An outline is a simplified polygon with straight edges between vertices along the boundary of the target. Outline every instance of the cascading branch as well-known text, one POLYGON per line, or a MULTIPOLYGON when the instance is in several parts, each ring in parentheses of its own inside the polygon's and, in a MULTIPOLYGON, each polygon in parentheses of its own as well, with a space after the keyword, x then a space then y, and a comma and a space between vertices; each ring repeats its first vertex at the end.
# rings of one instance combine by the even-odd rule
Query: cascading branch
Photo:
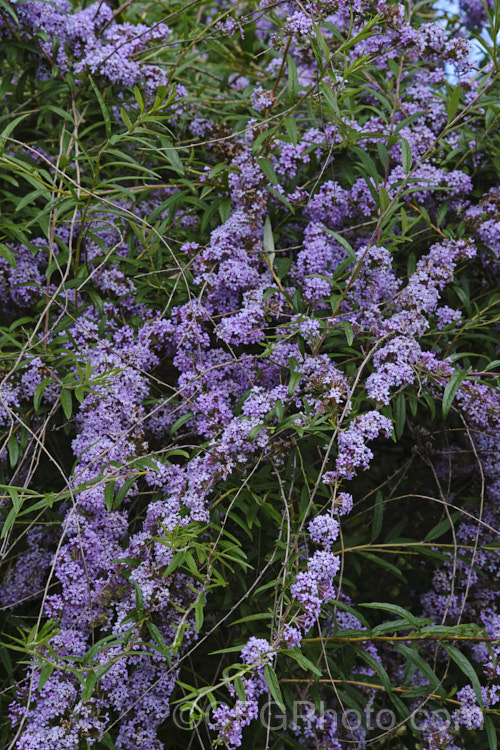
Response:
POLYGON ((0 330, 1 352, 0 404, 2 672, 1 745, 12 750, 207 748, 329 748, 400 747, 417 750, 496 748, 500 640, 498 540, 500 492, 499 291, 500 186, 497 35, 500 5, 463 2, 455 10, 392 2, 198 1, 115 5, 111 3, 1 2, 2 82, 0 86, 0 330))

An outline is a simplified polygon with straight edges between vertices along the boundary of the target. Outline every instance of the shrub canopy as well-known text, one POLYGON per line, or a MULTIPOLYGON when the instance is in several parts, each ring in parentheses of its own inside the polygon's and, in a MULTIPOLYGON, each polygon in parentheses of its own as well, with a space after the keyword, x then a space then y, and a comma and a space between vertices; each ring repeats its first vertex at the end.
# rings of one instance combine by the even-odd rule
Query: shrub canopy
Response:
POLYGON ((85 3, 0 0, 1 69, 0 120, 1 560, 3 746, 17 750, 210 748, 402 748, 409 750, 495 749, 500 642, 498 530, 500 507, 499 299, 500 203, 499 57, 500 5, 467 0, 445 12, 434 2, 237 0, 85 3))

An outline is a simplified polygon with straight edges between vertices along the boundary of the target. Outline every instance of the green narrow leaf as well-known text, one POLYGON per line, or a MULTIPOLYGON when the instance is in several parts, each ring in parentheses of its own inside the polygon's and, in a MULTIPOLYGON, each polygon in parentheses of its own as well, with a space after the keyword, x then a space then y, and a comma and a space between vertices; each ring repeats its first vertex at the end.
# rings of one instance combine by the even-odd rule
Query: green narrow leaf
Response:
POLYGON ((209 652, 208 656, 230 653, 241 652, 241 645, 237 645, 226 648, 210 652, 209 652))
POLYGON ((248 440, 252 440, 265 428, 265 424, 258 424, 253 427, 250 431, 248 435, 248 440))
POLYGON ((455 370, 447 384, 444 391, 442 403, 442 413, 444 420, 448 415, 454 398, 462 382, 466 377, 468 373, 463 370, 455 370))
POLYGON ((335 280, 344 274, 349 266, 351 265, 352 261, 350 257, 343 259, 330 275, 331 280, 335 280))
POLYGON ((423 396, 423 400, 426 404, 429 409, 431 417, 431 420, 434 420, 436 416, 436 408, 433 397, 428 393, 424 393, 423 396))
POLYGON ((210 170, 209 174, 209 178, 212 179, 214 178, 221 172, 228 169, 228 165, 224 162, 219 162, 210 170))
POLYGON ((477 700, 480 707, 484 707, 480 683, 477 674, 469 660, 462 652, 455 647, 448 644, 441 643, 441 645, 460 669, 464 675, 466 675, 470 681, 474 691, 477 700))
POLYGON ((313 29, 315 34, 316 40, 319 46, 323 52, 327 62, 329 59, 330 54, 328 46, 324 37, 321 28, 317 24, 313 22, 313 29))
POLYGON ((20 511, 22 503, 21 499, 19 498, 19 494, 17 489, 13 487, 8 487, 7 491, 12 501, 13 507, 17 513, 20 511))
MULTIPOLYGON (((268 613, 257 613, 252 615, 248 615, 231 622, 229 625, 232 626, 237 624, 244 623, 251 621, 266 619, 272 619, 272 614, 268 613)), ((286 653, 288 654, 289 650, 287 649, 286 653)))
POLYGON ((8 446, 9 462, 12 469, 15 466, 17 462, 19 454, 19 446, 17 438, 15 434, 10 436, 8 442, 8 446))
POLYGON ((278 178, 273 167, 271 161, 267 158, 262 156, 258 158, 258 163, 260 167, 263 172, 273 185, 278 185, 278 178))
POLYGON ((116 509, 122 503, 130 489, 136 480, 135 475, 125 481, 117 493, 114 499, 113 504, 113 509, 116 509))
POLYGON ((395 430, 396 438, 399 440, 403 434, 406 420, 406 399, 404 393, 399 393, 397 397, 396 402, 394 408, 395 426, 395 430))
POLYGON ((389 695, 390 699, 393 704, 397 709, 400 715, 405 718, 409 716, 409 709, 403 702, 396 693, 392 692, 389 695))
POLYGON ((174 99, 177 92, 175 86, 172 86, 169 90, 165 85, 160 85, 157 90, 155 101, 153 105, 153 112, 162 106, 168 106, 173 99, 174 99))
POLYGON ((336 325, 343 329, 347 340, 348 346, 351 346, 354 340, 354 334, 351 323, 348 321, 341 320, 337 320, 336 325))
POLYGON ((116 747, 109 734, 105 733, 100 739, 100 743, 105 746, 108 750, 116 750, 116 747))
POLYGON ((21 121, 28 117, 28 114, 24 114, 15 118, 5 127, 0 135, 0 155, 3 154, 7 140, 6 140, 21 121))
POLYGON ((291 214, 295 214, 295 209, 285 196, 280 193, 274 186, 270 185, 265 185, 265 189, 269 192, 278 200, 285 205, 291 214))
POLYGON ((139 109, 141 113, 144 111, 145 107, 145 102, 144 97, 142 91, 138 88, 137 84, 133 89, 134 96, 139 107, 139 109))
POLYGON ((284 118, 284 123, 291 143, 295 146, 297 146, 298 142, 296 121, 292 116, 288 116, 284 118))
POLYGON ((363 649, 355 646, 355 650, 362 659, 367 662, 369 666, 373 669, 380 679, 388 694, 392 692, 392 686, 389 675, 381 664, 369 653, 363 649))
POLYGON ((404 630, 408 630, 408 624, 405 620, 398 619, 384 622, 376 626, 372 630, 372 635, 379 635, 387 633, 394 633, 399 632, 404 630))
POLYGON ((436 222, 438 227, 440 226, 445 218, 448 211, 449 205, 449 201, 445 200, 441 205, 437 213, 436 222))
POLYGON ((386 188, 382 185, 379 186, 379 191, 380 205, 383 212, 387 211, 391 201, 390 197, 386 188))
MULTIPOLYGON (((47 192, 47 188, 43 186, 32 191, 24 196, 23 198, 16 202, 16 206, 14 210, 14 214, 22 211, 25 206, 33 204, 39 197, 43 195, 47 192)), ((64 168, 60 160, 59 166, 62 170, 64 168)))
POLYGON ((380 161, 384 167, 389 159, 389 153, 386 147, 381 141, 377 141, 377 150, 379 157, 380 161))
POLYGON ((370 602, 368 603, 362 603, 357 606, 363 607, 377 609, 399 615, 414 628, 418 629, 419 626, 418 619, 404 608, 396 604, 380 602, 370 602))
POLYGON ((18 18, 13 9, 10 3, 5 0, 0 0, 0 7, 2 7, 10 16, 13 20, 16 25, 20 24, 19 23, 18 18))
POLYGON ((67 389, 63 389, 61 392, 60 398, 63 411, 68 421, 71 417, 72 411, 72 397, 71 392, 67 389))
POLYGON ((495 360, 491 362, 485 367, 484 366, 484 371, 488 371, 497 368, 500 364, 500 360, 495 360))
POLYGON ((173 145, 169 140, 165 139, 166 144, 163 150, 165 154, 167 159, 170 163, 173 169, 180 175, 184 175, 184 167, 178 153, 176 149, 173 145))
POLYGON ((264 145, 265 141, 273 137, 274 133, 271 129, 266 129, 258 134, 253 142, 252 147, 252 154, 257 155, 260 151, 262 146, 264 145))
POLYGON ((331 230, 325 228, 325 231, 336 239, 339 244, 345 249, 349 256, 355 262, 357 258, 355 251, 347 240, 335 231, 331 230))
POLYGON ((286 713, 286 708, 284 704, 278 679, 274 670, 270 664, 265 664, 264 669, 264 677, 273 698, 283 713, 286 713))
MULTIPOLYGON (((438 538, 448 531, 450 528, 450 520, 447 518, 445 518, 435 526, 433 528, 425 537, 425 541, 428 542, 438 538)), ((454 523, 461 515, 460 511, 456 511, 450 514, 451 518, 451 522, 454 523)))
POLYGON ((408 229, 408 220, 407 215, 403 207, 402 206, 400 210, 401 218, 402 234, 405 235, 408 229))
POLYGON ((38 690, 40 691, 46 683, 52 674, 54 670, 54 666, 51 664, 46 664, 42 669, 40 675, 38 685, 38 690))
POLYGON ((101 318, 104 314, 104 304, 102 299, 98 293, 94 290, 86 289, 87 294, 91 300, 98 313, 101 318))
POLYGON ((44 498, 46 503, 49 508, 52 508, 56 499, 56 495, 54 492, 44 493, 44 498))
POLYGON ((497 750, 497 735, 495 726, 493 720, 491 716, 486 716, 484 724, 488 740, 489 746, 489 750, 497 750))
POLYGON ((151 636, 159 648, 162 654, 167 655, 169 652, 167 645, 164 640, 158 628, 155 624, 148 620, 146 623, 147 628, 151 636))
POLYGON ((241 702, 244 703, 246 702, 246 695, 243 682, 241 676, 237 675, 234 680, 234 686, 237 694, 241 702))
POLYGON ((88 674, 86 678, 82 694, 82 698, 83 702, 87 702, 91 697, 95 687, 97 680, 97 676, 96 672, 92 670, 88 674))
POLYGON ((448 123, 452 121, 457 111, 459 103, 460 97, 461 89, 460 85, 456 85, 452 91, 449 97, 446 108, 447 111, 448 123))
MULTIPOLYGON (((402 682, 403 685, 409 685, 417 669, 415 665, 411 660, 407 660, 404 668, 402 682)), ((421 690, 425 692, 425 688, 415 688, 421 690)))
POLYGON ((140 588, 136 581, 132 581, 135 593, 135 603, 136 609, 138 614, 142 614, 144 610, 143 596, 140 588))
MULTIPOLYGON (((354 146, 352 150, 359 158, 363 165, 364 171, 368 173, 369 176, 373 178, 375 185, 379 183, 380 179, 375 162, 369 154, 360 147, 354 146)), ((371 184, 369 180, 368 179, 368 184, 371 184)))
POLYGON ((311 672, 321 678, 322 673, 320 669, 311 661, 297 648, 292 648, 285 651, 286 655, 294 659, 304 671, 311 672))
POLYGON ((413 663, 422 674, 429 679, 430 684, 433 690, 436 689, 440 681, 436 674, 425 660, 421 657, 416 648, 412 648, 402 644, 395 644, 396 649, 409 661, 413 663))
POLYGON ((110 511, 113 509, 114 494, 115 488, 116 480, 111 480, 106 482, 104 493, 105 505, 107 510, 110 511))
POLYGON ((321 83, 320 88, 325 100, 326 108, 333 116, 338 116, 338 104, 335 96, 330 87, 325 83, 321 83))
POLYGON ((184 551, 177 551, 169 564, 166 569, 163 575, 164 577, 170 574, 183 564, 185 555, 184 551))
POLYGON ((133 130, 133 124, 127 111, 124 107, 120 107, 120 114, 129 132, 133 130))
POLYGON ((193 417, 193 412, 188 412, 177 419, 172 426, 169 434, 171 438, 179 428, 184 425, 187 421, 193 417))
POLYGON ((367 551, 363 550, 359 550, 354 553, 366 559, 372 564, 376 566, 380 566, 384 568, 389 571, 405 583, 407 582, 407 580, 399 568, 386 560, 378 554, 373 554, 367 551))
POLYGON ((177 630, 176 635, 174 641, 172 645, 172 651, 175 657, 177 654, 179 649, 182 644, 185 630, 186 630, 186 622, 183 620, 177 630))
POLYGON ((296 371, 295 368, 297 364, 295 360, 290 359, 290 364, 291 370, 290 374, 290 378, 288 386, 288 396, 291 397, 296 390, 302 377, 302 373, 296 371))
POLYGON ((293 107, 297 99, 298 91, 298 78, 297 69, 294 60, 289 54, 287 57, 288 69, 288 95, 290 103, 293 107))
POLYGON ((382 528, 384 505, 382 492, 379 490, 376 495, 376 499, 374 509, 372 525, 371 538, 371 542, 375 541, 378 537, 382 528))
POLYGON ((202 628, 204 620, 204 598, 202 595, 196 602, 194 606, 195 612, 195 628, 197 632, 200 632, 202 628))
POLYGON ((404 137, 401 142, 402 164, 404 171, 406 175, 411 171, 412 163, 412 154, 410 145, 404 137))
POLYGON ((17 268, 17 264, 15 256, 12 250, 2 243, 0 243, 0 255, 15 269, 17 268))
POLYGON ((98 103, 102 113, 106 132, 106 136, 108 140, 111 138, 111 121, 109 113, 103 98, 92 77, 89 73, 88 78, 95 94, 98 103))
POLYGON ((232 207, 231 199, 227 198, 223 198, 220 202, 218 206, 219 215, 223 224, 228 220, 231 214, 231 205, 232 207))
POLYGON ((315 39, 311 37, 309 40, 309 42, 313 51, 320 73, 324 71, 325 64, 324 63, 324 57, 320 47, 315 39))
POLYGON ((192 574, 192 575, 196 577, 198 573, 198 570, 193 556, 190 550, 186 550, 185 555, 185 561, 187 566, 192 574))
POLYGON ((276 403, 275 409, 278 420, 280 423, 283 419, 284 415, 284 410, 282 401, 279 398, 276 403))

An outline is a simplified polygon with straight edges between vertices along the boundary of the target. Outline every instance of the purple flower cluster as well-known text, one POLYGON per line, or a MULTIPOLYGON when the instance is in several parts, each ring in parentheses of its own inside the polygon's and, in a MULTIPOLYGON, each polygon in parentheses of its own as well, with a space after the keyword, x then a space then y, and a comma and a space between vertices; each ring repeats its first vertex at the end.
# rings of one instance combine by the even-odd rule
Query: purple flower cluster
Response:
POLYGON ((264 665, 270 663, 273 652, 271 645, 266 640, 252 637, 242 649, 241 654, 244 664, 252 668, 250 677, 243 677, 242 681, 245 693, 245 700, 238 699, 232 708, 224 704, 217 707, 213 712, 210 727, 218 733, 218 742, 223 741, 229 750, 240 747, 242 743, 242 729, 258 717, 258 699, 263 693, 267 693, 269 689, 264 676, 264 665))
POLYGON ((360 468, 364 470, 368 469, 370 462, 374 455, 372 450, 367 446, 367 442, 375 439, 381 434, 389 438, 392 432, 392 423, 388 418, 376 411, 371 411, 354 418, 346 430, 340 432, 338 440, 338 454, 336 462, 336 476, 339 480, 344 479, 352 479, 360 468))
MULTIPOLYGON (((57 67, 62 74, 72 71, 79 76, 89 72, 119 86, 132 86, 140 81, 148 93, 153 94, 160 85, 165 85, 167 81, 165 71, 157 65, 141 63, 137 56, 151 45, 165 42, 172 36, 167 24, 160 23, 151 27, 144 24, 117 23, 110 7, 104 3, 95 3, 74 13, 68 0, 58 0, 50 5, 36 0, 17 3, 16 8, 20 28, 25 39, 31 39, 40 49, 45 59, 41 64, 40 75, 50 77, 50 71, 46 63, 57 67)), ((4 27, 4 34, 9 29, 4 27)))
MULTIPOLYGON (((416 415, 423 399, 438 400, 463 353, 460 333, 471 321, 464 289, 452 286, 463 265, 480 261, 471 274, 481 305, 500 251, 500 187, 492 187, 481 198, 471 160, 453 158, 462 145, 458 125, 443 145, 441 132, 448 122, 443 66, 452 63, 473 113, 484 79, 469 75, 468 40, 398 5, 364 0, 260 3, 250 34, 242 33, 247 17, 232 18, 229 3, 211 3, 178 33, 163 22, 141 22, 104 2, 73 10, 67 0, 50 3, 23 0, 15 5, 17 20, 0 8, 1 33, 4 44, 18 43, 38 68, 36 86, 71 80, 79 99, 89 75, 123 104, 127 87, 139 85, 146 95, 145 112, 160 88, 177 80, 173 106, 119 142, 112 131, 99 146, 93 124, 71 136, 72 166, 85 188, 85 210, 80 192, 68 219, 64 212, 76 185, 59 167, 49 212, 39 211, 43 189, 33 199, 39 227, 29 240, 7 239, 0 258, 1 313, 11 369, 1 366, 0 423, 6 432, 0 467, 14 488, 44 485, 46 468, 38 469, 40 445, 71 435, 61 453, 64 500, 24 535, 22 516, 5 536, 18 545, 0 586, 1 605, 10 612, 41 599, 41 616, 55 627, 35 650, 9 710, 18 750, 91 747, 111 740, 118 750, 163 750, 172 696, 186 662, 217 633, 218 606, 233 613, 233 590, 245 580, 237 565, 256 574, 255 600, 243 596, 244 615, 275 587, 272 626, 265 637, 257 637, 260 611, 239 632, 242 664, 224 674, 214 691, 228 690, 233 704, 218 703, 208 724, 217 746, 242 747, 245 728, 258 718, 261 698, 274 691, 272 670, 307 647, 311 628, 332 641, 345 630, 367 630, 354 613, 357 582, 339 574, 345 552, 340 533, 366 534, 351 513, 354 495, 368 497, 387 480, 386 438, 399 439, 398 411, 409 393, 412 435, 428 434, 416 415), (265 67, 235 65, 255 43, 265 67), (241 539, 259 528, 259 543, 247 564, 241 539), (85 701, 80 676, 98 675, 94 691, 85 701), (352 601, 341 589, 340 577, 353 586, 352 601), (231 44, 231 71, 220 50, 231 44), (390 81, 390 110, 381 84, 390 81)), ((454 551, 444 546, 426 588, 410 593, 431 623, 477 622, 492 640, 500 637, 500 617, 492 581, 500 576, 495 530, 500 522, 500 399, 465 363, 469 378, 456 387, 453 404, 466 426, 462 445, 416 447, 411 456, 435 461, 441 506, 463 502, 450 479, 457 477, 482 500, 468 496, 465 515, 453 528, 454 551)), ((390 643, 378 648, 366 638, 354 653, 356 684, 369 705, 376 700, 372 677, 405 681, 403 691, 426 687, 421 672, 407 673, 390 643)), ((303 748, 365 746, 363 728, 346 733, 333 716, 311 707, 289 730, 303 748)), ((424 735, 428 747, 455 746, 457 728, 479 729, 484 715, 470 684, 458 690, 454 724, 424 735)), ((482 678, 484 707, 496 705, 500 645, 477 641, 471 651, 482 678)), ((14 143, 7 151, 19 174, 38 175, 44 188, 60 162, 52 132, 27 172, 18 167, 26 153, 14 143)), ((482 23, 479 7, 462 3, 469 27, 482 23)), ((488 357, 498 353, 490 336, 488 357)), ((128 120, 125 111, 110 128, 128 120)))

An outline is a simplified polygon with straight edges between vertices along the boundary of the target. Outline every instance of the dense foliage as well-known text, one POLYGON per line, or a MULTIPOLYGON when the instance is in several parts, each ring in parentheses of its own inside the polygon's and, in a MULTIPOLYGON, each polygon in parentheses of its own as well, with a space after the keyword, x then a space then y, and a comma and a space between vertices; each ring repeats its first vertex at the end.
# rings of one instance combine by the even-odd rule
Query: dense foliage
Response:
POLYGON ((499 529, 500 515, 500 285, 500 146, 498 37, 500 5, 468 0, 445 12, 431 2, 380 0, 208 0, 147 2, 0 1, 1 68, 0 121, 1 561, 1 745, 16 750, 211 748, 319 748, 494 749, 500 692, 499 529))

